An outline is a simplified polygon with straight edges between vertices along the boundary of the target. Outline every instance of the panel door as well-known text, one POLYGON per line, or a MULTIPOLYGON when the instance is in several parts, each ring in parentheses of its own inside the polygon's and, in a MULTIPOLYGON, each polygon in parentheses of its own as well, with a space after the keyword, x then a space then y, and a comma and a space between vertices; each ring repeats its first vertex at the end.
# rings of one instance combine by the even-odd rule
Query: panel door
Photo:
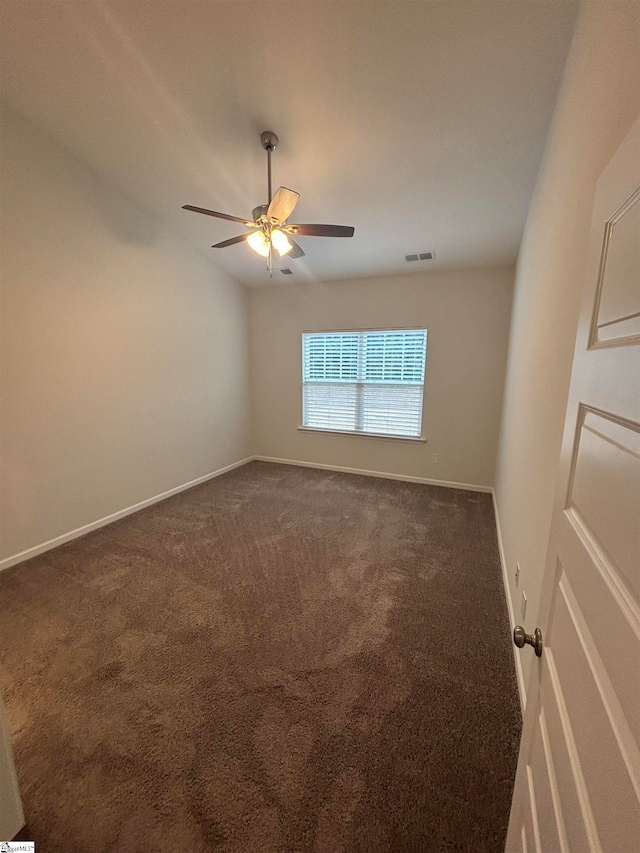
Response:
POLYGON ((13 762, 11 747, 7 730, 3 704, 0 696, 0 841, 10 841, 24 825, 24 818, 17 785, 17 780, 13 762))
MULTIPOLYGON (((630 853, 640 849, 640 161, 640 124, 638 120, 600 177, 595 198, 590 246, 586 262, 585 296, 579 325, 541 607, 544 648, 531 676, 506 850, 542 853, 630 853)), ((520 653, 534 653, 527 645, 520 653)))

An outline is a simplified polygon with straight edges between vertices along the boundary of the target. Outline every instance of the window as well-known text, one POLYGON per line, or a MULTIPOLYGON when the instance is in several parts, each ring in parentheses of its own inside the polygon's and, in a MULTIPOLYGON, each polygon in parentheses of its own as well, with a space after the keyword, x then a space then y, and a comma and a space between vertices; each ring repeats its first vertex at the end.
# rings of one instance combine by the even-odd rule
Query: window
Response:
POLYGON ((422 412, 427 336, 427 329, 404 330, 303 333, 303 428, 416 438, 421 436, 422 412))

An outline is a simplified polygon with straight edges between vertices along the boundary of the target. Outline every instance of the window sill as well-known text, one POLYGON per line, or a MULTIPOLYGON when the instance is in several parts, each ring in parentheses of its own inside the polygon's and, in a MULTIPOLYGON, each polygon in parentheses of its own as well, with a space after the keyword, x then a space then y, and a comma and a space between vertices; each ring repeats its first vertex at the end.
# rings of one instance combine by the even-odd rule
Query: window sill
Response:
POLYGON ((325 434, 331 434, 353 436, 368 438, 398 441, 404 441, 418 443, 427 443, 427 437, 419 437, 381 434, 366 432, 328 429, 299 426, 297 430, 301 431, 325 434))

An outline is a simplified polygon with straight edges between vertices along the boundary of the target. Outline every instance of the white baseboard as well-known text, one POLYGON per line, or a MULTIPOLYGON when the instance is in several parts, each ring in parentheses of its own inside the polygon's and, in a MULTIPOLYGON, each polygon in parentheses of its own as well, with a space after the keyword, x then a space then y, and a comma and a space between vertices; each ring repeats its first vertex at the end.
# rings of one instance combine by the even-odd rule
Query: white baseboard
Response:
POLYGON ((163 500, 221 475, 227 472, 250 462, 255 457, 251 456, 188 482, 97 520, 23 551, 0 561, 0 570, 4 569, 39 555, 49 550, 88 533, 163 500))
MULTIPOLYGON (((508 571, 504 551, 495 492, 492 488, 493 502, 502 572, 504 589, 508 610, 511 632, 513 632, 516 622, 510 591, 508 576, 508 571)), ((521 658, 516 645, 512 643, 521 708, 523 716, 526 708, 526 692, 521 658)))
POLYGON ((399 474, 317 463, 256 455, 253 459, 260 461, 326 470, 401 481, 432 485, 471 491, 487 493, 492 493, 492 487, 454 482, 399 474))

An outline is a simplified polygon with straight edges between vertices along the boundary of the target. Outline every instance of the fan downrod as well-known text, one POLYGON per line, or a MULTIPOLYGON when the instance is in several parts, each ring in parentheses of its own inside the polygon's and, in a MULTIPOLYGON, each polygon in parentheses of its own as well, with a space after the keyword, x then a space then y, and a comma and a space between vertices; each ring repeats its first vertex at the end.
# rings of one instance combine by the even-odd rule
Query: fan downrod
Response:
POLYGON ((261 141, 263 148, 269 152, 273 151, 277 146, 279 141, 278 137, 274 132, 270 131, 264 131, 261 135, 261 141))

